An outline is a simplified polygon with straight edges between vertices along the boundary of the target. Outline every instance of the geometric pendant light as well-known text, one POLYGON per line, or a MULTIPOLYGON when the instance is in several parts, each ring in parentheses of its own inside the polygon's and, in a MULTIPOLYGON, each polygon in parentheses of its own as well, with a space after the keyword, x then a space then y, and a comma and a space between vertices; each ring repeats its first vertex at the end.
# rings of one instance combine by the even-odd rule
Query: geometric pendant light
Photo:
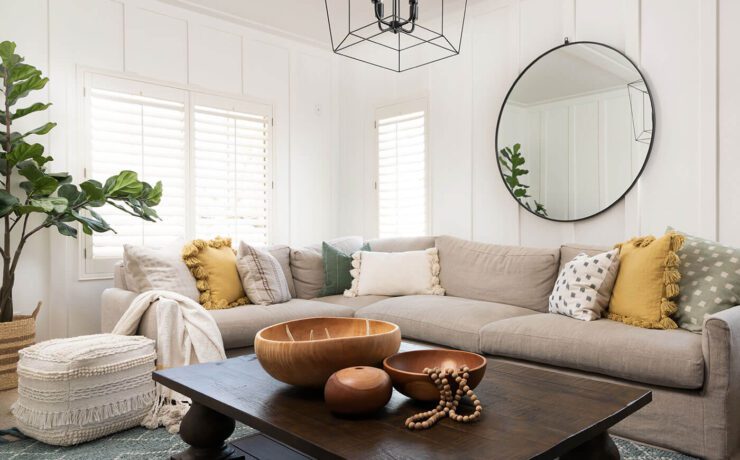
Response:
POLYGON ((372 65, 397 72, 408 70, 457 55, 460 51, 468 0, 408 0, 408 4, 401 0, 325 0, 332 49, 337 54, 372 65))

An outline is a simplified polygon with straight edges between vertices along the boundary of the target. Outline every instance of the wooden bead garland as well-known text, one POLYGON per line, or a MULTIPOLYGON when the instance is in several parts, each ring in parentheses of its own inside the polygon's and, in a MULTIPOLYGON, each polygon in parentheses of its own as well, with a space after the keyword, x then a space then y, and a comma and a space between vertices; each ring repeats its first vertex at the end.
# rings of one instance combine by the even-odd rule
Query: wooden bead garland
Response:
POLYGON ((440 400, 438 405, 430 411, 420 413, 406 419, 405 426, 409 429, 428 429, 441 419, 447 417, 458 422, 469 423, 479 419, 483 408, 480 401, 467 384, 470 370, 466 365, 457 370, 449 368, 444 370, 437 368, 425 368, 423 372, 428 375, 440 392, 440 400), (475 408, 474 413, 467 415, 458 414, 457 410, 460 402, 465 395, 469 397, 475 408), (450 379, 454 379, 457 384, 457 389, 453 397, 451 389, 450 379))

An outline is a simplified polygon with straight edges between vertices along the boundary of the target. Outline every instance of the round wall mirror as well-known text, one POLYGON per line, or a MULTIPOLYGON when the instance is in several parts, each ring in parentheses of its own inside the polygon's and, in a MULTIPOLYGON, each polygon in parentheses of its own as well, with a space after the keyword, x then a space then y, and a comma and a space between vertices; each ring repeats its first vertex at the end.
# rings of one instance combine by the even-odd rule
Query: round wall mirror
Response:
POLYGON ((607 45, 591 42, 567 43, 538 56, 519 76, 510 89, 502 106, 497 123, 496 142, 499 169, 506 186, 518 203, 533 214, 555 221, 577 221, 599 214, 617 203, 634 185, 648 160, 654 135, 655 116, 650 91, 642 73, 624 54, 607 45))

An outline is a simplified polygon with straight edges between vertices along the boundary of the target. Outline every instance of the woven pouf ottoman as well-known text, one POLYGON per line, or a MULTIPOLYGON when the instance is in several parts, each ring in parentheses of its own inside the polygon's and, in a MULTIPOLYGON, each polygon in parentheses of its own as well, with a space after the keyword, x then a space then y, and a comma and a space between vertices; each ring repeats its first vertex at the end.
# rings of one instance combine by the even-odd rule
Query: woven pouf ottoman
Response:
POLYGON ((49 340, 21 350, 17 368, 19 377, 18 390, 19 399, 11 408, 19 429, 26 435, 51 445, 72 445, 96 439, 140 424, 154 402, 155 388, 151 375, 155 367, 156 355, 154 341, 145 337, 98 334, 64 339, 49 340))

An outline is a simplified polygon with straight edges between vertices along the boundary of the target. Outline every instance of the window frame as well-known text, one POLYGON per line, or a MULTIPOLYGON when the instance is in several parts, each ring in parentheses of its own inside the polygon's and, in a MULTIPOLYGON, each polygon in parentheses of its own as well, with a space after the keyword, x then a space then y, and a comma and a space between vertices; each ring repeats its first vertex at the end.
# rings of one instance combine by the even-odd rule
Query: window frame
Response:
MULTIPOLYGON (((240 94, 211 91, 195 85, 173 83, 134 75, 88 68, 78 68, 78 79, 80 83, 79 112, 81 116, 79 121, 78 144, 82 147, 83 157, 79 174, 83 181, 90 179, 90 172, 93 168, 90 129, 91 92, 94 87, 99 88, 98 81, 103 82, 103 89, 111 91, 131 92, 147 90, 146 94, 137 94, 148 96, 183 94, 185 116, 186 182, 187 186, 184 237, 187 239, 195 237, 195 184, 194 109, 195 105, 207 106, 219 109, 241 111, 265 116, 268 120, 268 166, 267 177, 271 185, 268 190, 268 240, 270 245, 274 242, 276 215, 274 192, 276 177, 276 155, 274 133, 274 101, 260 100, 240 94)), ((81 231, 78 240, 79 269, 78 280, 92 280, 109 279, 113 277, 114 266, 122 260, 118 257, 93 259, 92 254, 92 245, 93 235, 84 235, 81 231)))
POLYGON ((420 111, 424 113, 424 154, 425 188, 424 192, 425 200, 425 235, 414 235, 418 236, 427 236, 432 234, 432 200, 430 140, 430 115, 428 97, 420 97, 377 107, 374 112, 372 148, 372 164, 373 168, 372 177, 373 194, 372 213, 372 229, 374 237, 380 237, 380 225, 379 180, 380 155, 379 148, 379 134, 378 129, 380 120, 409 114, 420 111))

